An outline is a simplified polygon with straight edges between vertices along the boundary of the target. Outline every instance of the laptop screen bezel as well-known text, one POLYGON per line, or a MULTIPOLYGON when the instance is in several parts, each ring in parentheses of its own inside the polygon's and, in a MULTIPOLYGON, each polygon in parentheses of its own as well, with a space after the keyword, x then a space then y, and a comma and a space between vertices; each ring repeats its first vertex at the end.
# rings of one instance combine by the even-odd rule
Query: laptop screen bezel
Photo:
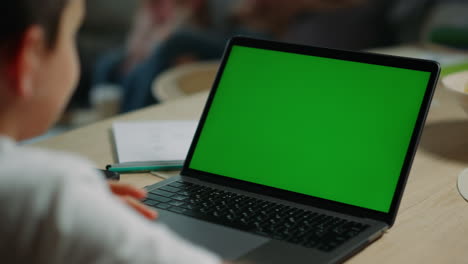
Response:
POLYGON ((394 223, 411 167, 434 92, 440 72, 439 63, 432 61, 364 52, 358 52, 306 46, 242 37, 233 37, 227 45, 220 66, 204 109, 182 170, 181 175, 195 178, 213 183, 232 187, 263 195, 266 195, 324 209, 385 222, 390 226, 394 223), (357 62, 421 71, 430 72, 430 77, 409 146, 391 204, 390 209, 388 213, 373 210, 302 194, 223 176, 189 168, 195 150, 202 131, 211 106, 214 99, 226 64, 229 58, 232 49, 235 45, 240 46, 292 53, 357 62))

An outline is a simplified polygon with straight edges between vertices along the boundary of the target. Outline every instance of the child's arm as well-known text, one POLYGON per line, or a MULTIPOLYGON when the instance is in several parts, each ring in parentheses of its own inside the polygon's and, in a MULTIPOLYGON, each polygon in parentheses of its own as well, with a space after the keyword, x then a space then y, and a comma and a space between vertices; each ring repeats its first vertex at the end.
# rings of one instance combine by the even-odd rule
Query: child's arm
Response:
POLYGON ((220 259, 216 256, 184 241, 162 226, 148 220, 120 201, 109 189, 106 181, 92 169, 91 164, 64 157, 50 159, 49 157, 23 168, 13 167, 9 170, 2 165, 2 172, 8 171, 0 178, 0 206, 2 213, 0 220, 0 258, 8 263, 157 263, 161 264, 196 263, 221 263, 220 259))

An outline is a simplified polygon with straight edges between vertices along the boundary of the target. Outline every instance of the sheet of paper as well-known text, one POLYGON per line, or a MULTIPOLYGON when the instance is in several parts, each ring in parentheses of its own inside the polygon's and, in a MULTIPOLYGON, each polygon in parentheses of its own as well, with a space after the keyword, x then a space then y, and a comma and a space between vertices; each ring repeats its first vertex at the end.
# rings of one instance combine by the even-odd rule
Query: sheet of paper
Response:
POLYGON ((117 122, 113 124, 113 131, 118 160, 119 163, 141 161, 156 161, 179 160, 185 160, 188 151, 198 123, 198 121, 148 121, 146 122, 117 122))

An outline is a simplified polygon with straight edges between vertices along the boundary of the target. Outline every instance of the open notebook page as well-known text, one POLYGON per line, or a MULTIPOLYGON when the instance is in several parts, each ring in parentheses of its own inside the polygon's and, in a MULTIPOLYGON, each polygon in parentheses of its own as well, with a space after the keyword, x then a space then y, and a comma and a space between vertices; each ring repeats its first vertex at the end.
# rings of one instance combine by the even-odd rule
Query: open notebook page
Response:
POLYGON ((115 122, 113 125, 113 132, 116 150, 119 163, 145 161, 154 161, 185 160, 188 151, 198 123, 197 121, 147 121, 143 122, 115 122))

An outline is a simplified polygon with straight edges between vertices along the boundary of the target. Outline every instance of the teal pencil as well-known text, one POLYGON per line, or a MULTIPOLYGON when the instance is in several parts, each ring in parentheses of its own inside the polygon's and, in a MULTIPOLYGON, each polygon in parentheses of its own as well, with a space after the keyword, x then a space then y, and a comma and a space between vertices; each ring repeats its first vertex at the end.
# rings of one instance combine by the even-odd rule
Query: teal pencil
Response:
POLYGON ((158 171, 177 170, 182 169, 183 165, 179 163, 180 164, 166 164, 142 166, 127 166, 129 167, 121 166, 124 164, 112 165, 107 166, 108 171, 123 173, 137 172, 158 171))

